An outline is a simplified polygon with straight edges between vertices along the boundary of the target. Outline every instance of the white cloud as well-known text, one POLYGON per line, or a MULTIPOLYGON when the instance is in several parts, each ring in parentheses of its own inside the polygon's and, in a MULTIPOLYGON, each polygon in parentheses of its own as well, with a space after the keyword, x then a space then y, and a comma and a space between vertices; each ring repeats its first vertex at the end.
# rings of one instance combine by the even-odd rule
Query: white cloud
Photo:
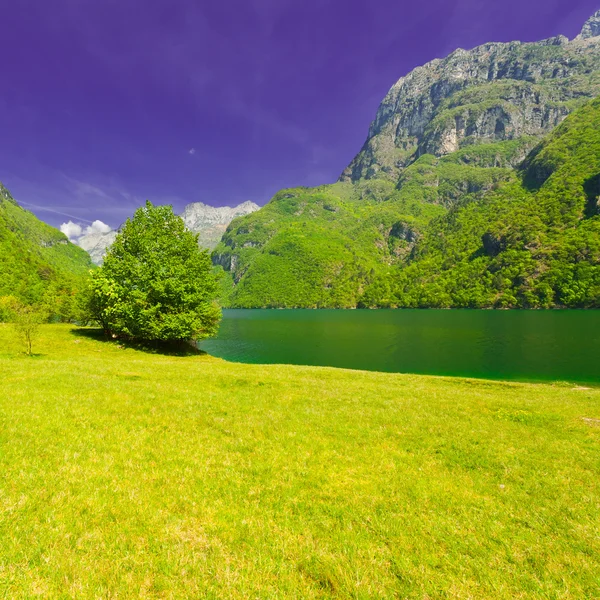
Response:
POLYGON ((190 156, 191 155, 195 155, 196 154, 196 150, 195 148, 191 148, 189 151, 190 156))
POLYGON ((63 223, 60 227, 60 231, 65 235, 72 241, 78 238, 82 235, 82 228, 80 225, 69 220, 67 223, 63 223))
POLYGON ((113 230, 110 226, 99 220, 95 220, 90 226, 86 227, 84 234, 86 235, 96 233, 108 233, 113 230))
POLYGON ((70 220, 66 223, 63 223, 60 227, 60 231, 64 234, 74 243, 78 244, 80 239, 84 236, 92 234, 106 234, 112 231, 111 227, 105 223, 99 220, 95 220, 92 224, 84 228, 83 226, 70 220))

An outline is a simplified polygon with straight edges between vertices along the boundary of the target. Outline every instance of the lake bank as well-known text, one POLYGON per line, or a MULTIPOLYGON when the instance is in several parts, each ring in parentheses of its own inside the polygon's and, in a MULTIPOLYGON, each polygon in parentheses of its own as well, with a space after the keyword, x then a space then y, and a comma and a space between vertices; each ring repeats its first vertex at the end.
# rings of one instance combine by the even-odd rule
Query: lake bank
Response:
POLYGON ((597 466, 600 462, 600 390, 295 366, 233 364, 205 355, 179 357, 150 354, 93 339, 67 326, 44 326, 32 360, 22 357, 4 325, 0 329, 0 464, 5 480, 0 497, 0 564, 15 566, 0 571, 0 588, 8 598, 43 597, 185 597, 234 598, 437 597, 446 592, 459 597, 584 598, 597 593, 600 549, 596 525, 599 519, 597 466))

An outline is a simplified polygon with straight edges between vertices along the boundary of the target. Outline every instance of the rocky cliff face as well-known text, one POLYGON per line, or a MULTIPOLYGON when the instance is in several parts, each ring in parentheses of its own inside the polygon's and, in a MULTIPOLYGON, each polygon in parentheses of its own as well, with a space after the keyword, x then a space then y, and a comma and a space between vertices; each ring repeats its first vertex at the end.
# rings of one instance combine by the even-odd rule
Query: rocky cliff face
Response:
POLYGON ((221 239, 228 225, 237 217, 246 215, 256 211, 260 208, 257 204, 247 201, 233 208, 229 207, 214 207, 206 205, 200 202, 187 205, 181 216, 188 228, 195 233, 199 233, 199 244, 204 247, 210 250, 214 249, 221 239))
POLYGON ((585 24, 580 35, 581 38, 586 39, 595 37, 600 36, 600 10, 598 10, 585 24))
POLYGON ((89 254, 94 264, 101 265, 105 254, 114 241, 117 235, 117 231, 112 231, 105 233, 93 233, 85 234, 75 241, 75 242, 89 254))
MULTIPOLYGON (((443 156, 470 145, 531 137, 533 143, 553 129, 572 111, 600 93, 600 10, 588 20, 579 36, 571 41, 562 36, 536 43, 489 43, 469 51, 458 49, 443 60, 436 60, 417 68, 394 84, 380 106, 362 150, 343 173, 340 179, 355 181, 365 178, 385 178, 396 181, 402 169, 424 154, 443 156)), ((524 158, 521 154, 514 156, 514 165, 524 158)))
MULTIPOLYGON (((218 244, 227 227, 234 218, 252 213, 260 208, 257 204, 247 201, 235 207, 214 207, 200 203, 193 203, 186 206, 181 216, 189 230, 200 235, 198 241, 201 247, 211 250, 218 244)), ((105 254, 114 241, 117 235, 118 231, 112 231, 105 233, 92 233, 81 236, 76 243, 89 253, 95 265, 101 265, 105 254)))

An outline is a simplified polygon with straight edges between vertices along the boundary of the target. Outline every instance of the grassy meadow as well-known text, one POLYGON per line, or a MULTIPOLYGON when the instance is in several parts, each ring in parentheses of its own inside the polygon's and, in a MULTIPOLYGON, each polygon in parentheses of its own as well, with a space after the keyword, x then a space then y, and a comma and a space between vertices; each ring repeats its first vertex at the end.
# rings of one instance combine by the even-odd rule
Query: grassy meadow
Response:
POLYGON ((600 391, 571 384, 539 385, 362 372, 325 368, 233 364, 204 355, 179 356, 151 353, 94 338, 87 332, 60 325, 44 326, 31 358, 24 357, 8 326, 0 327, 0 598, 414 598, 575 599, 600 598, 600 391))

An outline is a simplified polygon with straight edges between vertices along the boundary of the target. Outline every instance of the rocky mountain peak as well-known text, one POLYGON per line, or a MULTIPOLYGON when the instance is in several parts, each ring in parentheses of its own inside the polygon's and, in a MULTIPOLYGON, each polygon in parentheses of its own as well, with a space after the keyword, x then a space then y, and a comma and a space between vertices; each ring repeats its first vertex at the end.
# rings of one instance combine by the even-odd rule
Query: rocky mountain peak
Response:
POLYGON ((218 244, 230 222, 235 218, 249 214, 259 209, 258 205, 249 201, 247 201, 237 206, 233 207, 226 206, 222 207, 213 207, 200 202, 190 204, 186 206, 181 216, 188 229, 199 234, 198 240, 200 245, 211 250, 218 244))
POLYGON ((233 218, 247 214, 258 210, 259 206, 249 201, 247 201, 233 208, 228 206, 220 207, 215 207, 207 205, 201 202, 191 203, 186 206, 181 216, 188 227, 193 231, 200 225, 211 224, 228 224, 233 218))
POLYGON ((594 37, 600 36, 600 10, 599 10, 587 20, 583 27, 581 32, 580 37, 584 39, 588 39, 594 37))
POLYGON ((86 251, 90 256, 94 264, 98 265, 102 264, 105 253, 115 240, 117 236, 117 231, 104 232, 106 233, 98 232, 84 234, 74 242, 86 251))
POLYGON ((250 212, 254 212, 260 208, 257 204, 251 201, 246 201, 235 207, 238 209, 236 210, 241 210, 250 212))
MULTIPOLYGON (((363 148, 340 177, 340 181, 381 178, 397 182, 403 170, 425 154, 441 157, 472 145, 503 142, 526 138, 534 143, 552 130, 574 109, 600 94, 600 85, 596 76, 600 68, 600 10, 586 22, 581 35, 571 43, 564 35, 537 42, 488 43, 469 50, 457 49, 445 58, 434 60, 411 71, 394 84, 380 105, 363 148)), ((514 167, 524 156, 518 152, 506 163, 514 167)))

